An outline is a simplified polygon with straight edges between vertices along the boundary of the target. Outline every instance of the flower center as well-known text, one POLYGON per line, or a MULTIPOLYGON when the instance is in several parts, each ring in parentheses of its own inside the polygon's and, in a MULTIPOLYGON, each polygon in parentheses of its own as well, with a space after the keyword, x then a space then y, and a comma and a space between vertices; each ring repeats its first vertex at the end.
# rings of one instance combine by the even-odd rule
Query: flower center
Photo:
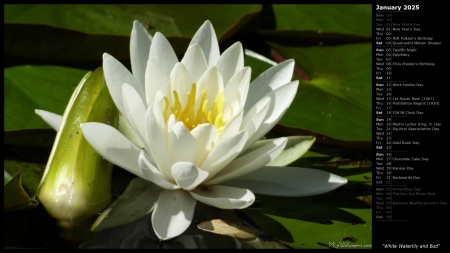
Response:
POLYGON ((167 122, 170 115, 173 114, 177 121, 182 121, 187 128, 191 130, 201 124, 206 123, 214 124, 219 132, 219 134, 227 121, 223 119, 223 114, 225 99, 223 96, 223 92, 218 93, 212 106, 208 106, 208 100, 206 99, 207 95, 205 90, 202 90, 201 96, 199 97, 199 101, 196 101, 196 85, 195 83, 191 86, 191 90, 187 94, 187 102, 183 109, 180 101, 178 92, 173 89, 173 101, 171 106, 168 98, 164 97, 165 106, 164 109, 164 116, 167 122))

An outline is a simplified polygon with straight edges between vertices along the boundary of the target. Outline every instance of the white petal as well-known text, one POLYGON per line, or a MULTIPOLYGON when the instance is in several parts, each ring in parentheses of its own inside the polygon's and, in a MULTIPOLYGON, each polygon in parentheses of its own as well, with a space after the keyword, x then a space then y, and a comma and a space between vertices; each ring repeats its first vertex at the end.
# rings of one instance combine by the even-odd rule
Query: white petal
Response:
POLYGON ((312 146, 316 139, 314 136, 289 136, 285 149, 276 157, 269 163, 268 162, 267 166, 286 166, 302 157, 310 148, 312 146))
POLYGON ((155 95, 157 94, 157 91, 161 91, 165 96, 168 92, 169 86, 169 75, 164 71, 159 63, 152 59, 150 59, 147 63, 145 74, 145 87, 147 106, 154 106, 155 95))
POLYGON ((123 101, 126 115, 124 115, 133 128, 138 134, 144 141, 144 122, 146 111, 146 107, 140 96, 136 90, 130 85, 125 83, 122 89, 123 101))
POLYGON ((249 91, 249 95, 246 102, 245 107, 245 111, 248 111, 255 104, 261 99, 274 90, 291 81, 292 76, 295 63, 295 60, 290 59, 270 68, 264 72, 259 76, 250 84, 249 91))
POLYGON ((143 172, 144 178, 152 182, 162 188, 167 189, 178 189, 180 188, 176 185, 168 181, 152 163, 148 161, 147 157, 145 155, 145 151, 142 151, 139 157, 139 165, 143 172))
POLYGON ((242 109, 242 105, 240 105, 240 98, 237 98, 229 104, 223 111, 223 116, 222 116, 224 121, 228 121, 229 120, 235 115, 239 112, 243 112, 245 114, 242 109))
POLYGON ((267 63, 273 66, 277 65, 278 63, 264 56, 246 48, 244 51, 245 56, 251 57, 256 59, 267 63))
POLYGON ((243 117, 243 111, 240 111, 230 119, 223 128, 221 133, 220 134, 220 138, 223 139, 227 138, 238 132, 239 132, 241 125, 243 117))
POLYGON ((140 218, 149 213, 153 210, 154 203, 156 202, 162 189, 155 185, 139 177, 132 180, 121 195, 102 213, 92 226, 91 230, 99 231, 105 229, 128 223, 140 218))
POLYGON ((118 127, 117 128, 125 137, 136 145, 141 148, 144 148, 145 146, 143 141, 139 135, 131 125, 122 113, 119 113, 118 127))
POLYGON ((278 196, 297 197, 321 194, 335 189, 347 183, 347 179, 324 171, 314 169, 294 167, 264 167, 260 169, 236 179, 230 180, 224 184, 237 187, 242 187, 244 186, 252 191, 252 192, 260 194, 278 196))
POLYGON ((126 67, 122 65, 119 61, 112 56, 104 52, 103 57, 103 67, 105 79, 108 89, 113 100, 119 111, 123 114, 125 114, 125 110, 123 105, 122 90, 123 83, 127 83, 134 87, 142 97, 144 100, 144 87, 138 83, 138 82, 126 67))
POLYGON ((242 46, 241 42, 236 42, 222 53, 216 65, 220 71, 223 77, 224 83, 228 83, 231 77, 241 70, 244 66, 244 58, 242 46))
MULTIPOLYGON (((251 138, 260 126, 265 118, 269 109, 271 98, 269 97, 265 97, 259 101, 258 102, 246 115, 242 122, 241 129, 248 132, 250 137, 248 138, 251 138)), ((244 146, 244 150, 251 146, 254 142, 247 142, 245 148, 244 146)))
POLYGON ((224 88, 225 106, 226 107, 233 101, 238 98, 240 99, 240 104, 243 109, 248 93, 251 75, 251 67, 245 67, 233 76, 228 83, 225 82, 226 84, 224 88))
POLYGON ((196 140, 185 126, 183 122, 179 121, 169 130, 169 141, 168 147, 169 153, 172 157, 172 162, 174 163, 180 161, 195 162, 197 153, 197 144, 196 140))
POLYGON ((56 131, 58 131, 60 125, 62 120, 62 116, 48 111, 43 110, 35 109, 35 113, 39 116, 51 127, 56 131))
POLYGON ((167 127, 166 132, 169 133, 169 130, 173 128, 173 127, 177 121, 174 114, 171 114, 169 117, 168 121, 167 122, 167 127))
POLYGON ((193 163, 189 162, 178 162, 174 163, 171 169, 172 170, 172 174, 175 180, 180 187, 188 191, 193 189, 203 182, 208 176, 208 172, 202 170, 196 167, 193 163))
POLYGON ((199 79, 197 88, 196 97, 196 110, 199 108, 202 95, 202 92, 205 91, 206 93, 206 100, 208 101, 207 105, 208 111, 213 107, 217 94, 221 91, 223 91, 223 81, 220 73, 216 67, 212 67, 199 79))
POLYGON ((153 38, 153 40, 150 48, 149 59, 153 59, 159 63, 164 70, 167 75, 169 76, 174 66, 178 61, 177 57, 172 47, 166 37, 159 32, 156 32, 153 38))
POLYGON ((94 122, 90 122, 81 124, 81 129, 86 139, 97 152, 104 158, 110 162, 140 177, 144 177, 140 169, 138 163, 138 159, 141 149, 131 142, 116 129, 108 125, 94 122))
POLYGON ((181 61, 184 65, 189 73, 194 83, 197 83, 199 79, 207 69, 207 65, 205 57, 201 48, 198 44, 194 44, 190 46, 189 47, 181 61))
MULTIPOLYGON (((162 91, 158 90, 156 93, 152 111, 157 123, 160 128, 161 132, 168 133, 167 129, 171 128, 168 128, 166 122, 163 109, 165 107, 166 103, 164 100, 164 96, 162 91)), ((169 116, 169 122, 170 120, 171 116, 170 118, 169 116)))
POLYGON ((183 190, 165 190, 161 192, 152 214, 152 225, 156 234, 160 240, 167 240, 175 237, 183 233, 188 228, 192 221, 196 202, 188 193, 183 190))
POLYGON ((272 92, 267 95, 271 98, 271 102, 267 113, 265 118, 263 122, 253 136, 250 137, 248 143, 253 143, 258 140, 263 136, 277 124, 277 123, 288 109, 295 97, 297 91, 298 85, 298 79, 278 88, 272 92))
POLYGON ((145 67, 148 59, 152 38, 145 29, 139 21, 136 20, 133 22, 133 26, 130 38, 130 55, 132 72, 134 76, 141 86, 143 87, 145 83, 145 78, 144 80, 145 72, 145 67))
POLYGON ((203 24, 198 30, 193 37, 189 45, 190 46, 195 44, 199 44, 205 56, 206 61, 209 67, 215 65, 220 55, 219 47, 215 31, 210 21, 208 20, 203 23, 203 24))
POLYGON ((178 97, 182 108, 185 108, 187 101, 187 93, 190 92, 192 87, 193 83, 188 72, 183 64, 180 63, 176 63, 171 73, 170 78, 170 84, 171 90, 173 90, 177 91, 178 97))
POLYGON ((224 167, 232 160, 239 155, 247 139, 248 134, 245 132, 239 132, 228 138, 222 140, 215 145, 208 156, 200 167, 200 168, 209 172, 210 174, 208 178, 209 179, 217 173, 224 167))
POLYGON ((193 135, 197 142, 198 148, 197 156, 195 162, 195 164, 202 164, 203 162, 214 146, 218 138, 218 134, 217 129, 215 125, 209 124, 202 124, 191 130, 191 134, 193 135))
POLYGON ((264 166, 280 154, 284 148, 287 142, 287 138, 281 137, 282 138, 265 140, 260 143, 261 146, 249 151, 245 154, 237 158, 232 161, 211 180, 206 183, 208 184, 217 184, 231 179, 240 177, 251 172, 259 169, 264 166))
POLYGON ((172 178, 170 170, 171 164, 171 160, 168 152, 167 137, 166 132, 162 131, 153 112, 149 109, 147 112, 146 117, 145 128, 147 140, 149 147, 149 153, 151 153, 155 163, 160 171, 166 179, 172 178))
POLYGON ((220 185, 213 185, 211 186, 203 186, 199 187, 193 191, 188 192, 196 199, 201 202, 218 208, 225 209, 241 209, 245 208, 249 206, 254 202, 255 198, 254 194, 250 191, 246 189, 232 187, 220 185))

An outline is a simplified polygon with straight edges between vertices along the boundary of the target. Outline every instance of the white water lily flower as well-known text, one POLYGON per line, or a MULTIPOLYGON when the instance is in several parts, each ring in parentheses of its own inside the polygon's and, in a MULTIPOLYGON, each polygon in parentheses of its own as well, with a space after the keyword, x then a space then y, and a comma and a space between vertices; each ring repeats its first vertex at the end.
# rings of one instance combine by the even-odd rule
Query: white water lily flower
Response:
POLYGON ((255 193, 284 196, 304 196, 323 193, 334 189, 346 183, 346 179, 336 175, 313 169, 286 167, 266 167, 285 147, 288 138, 270 139, 259 141, 280 119, 294 99, 298 86, 298 81, 292 81, 294 61, 288 60, 269 69, 250 83, 251 68, 244 66, 243 48, 239 41, 220 54, 218 43, 214 29, 209 21, 204 22, 192 39, 184 56, 180 61, 166 38, 159 31, 152 38, 139 22, 135 21, 132 29, 130 45, 132 73, 107 52, 103 56, 103 67, 108 88, 117 107, 123 116, 120 131, 108 125, 94 122, 82 124, 82 132, 90 144, 107 160, 156 185, 162 190, 156 195, 153 187, 141 189, 152 189, 138 195, 133 201, 140 201, 147 209, 154 204, 151 218, 154 231, 161 240, 173 238, 183 233, 192 222, 196 200, 221 209, 241 209, 250 206, 255 200, 255 193))

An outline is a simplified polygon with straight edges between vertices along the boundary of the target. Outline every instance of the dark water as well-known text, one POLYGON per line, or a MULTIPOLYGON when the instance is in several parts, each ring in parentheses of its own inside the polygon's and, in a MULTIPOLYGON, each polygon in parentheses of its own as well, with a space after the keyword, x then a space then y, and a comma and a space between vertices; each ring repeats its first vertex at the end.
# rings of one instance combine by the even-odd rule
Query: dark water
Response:
POLYGON ((152 231, 149 215, 130 223, 122 226, 101 231, 95 234, 93 239, 80 244, 80 248, 92 248, 96 249, 100 248, 121 249, 234 249, 241 248, 239 241, 233 238, 224 236, 217 235, 201 231, 194 226, 200 221, 194 217, 194 220, 190 227, 186 232, 179 236, 170 240, 160 242, 152 231))
POLYGON ((4 213, 4 248, 26 248, 49 249, 71 249, 78 248, 78 242, 68 240, 63 237, 64 232, 61 228, 57 226, 57 222, 47 214, 46 210, 40 204, 36 207, 12 212, 4 213))
POLYGON ((133 222, 120 226, 104 230, 94 233, 89 233, 89 226, 82 226, 70 231, 65 230, 59 227, 54 219, 48 216, 46 212, 40 205, 35 208, 8 213, 4 214, 5 225, 4 238, 5 243, 4 248, 25 248, 48 249, 217 249, 237 249, 242 247, 238 240, 230 237, 218 235, 202 231, 196 228, 196 224, 204 220, 201 215, 197 212, 191 225, 185 233, 173 239, 165 241, 159 241, 151 229, 150 214, 133 222))

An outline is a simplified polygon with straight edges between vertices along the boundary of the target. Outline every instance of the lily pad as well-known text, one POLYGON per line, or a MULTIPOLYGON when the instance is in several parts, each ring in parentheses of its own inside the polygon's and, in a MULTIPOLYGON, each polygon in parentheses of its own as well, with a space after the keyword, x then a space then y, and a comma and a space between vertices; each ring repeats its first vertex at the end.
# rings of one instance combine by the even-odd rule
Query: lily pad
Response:
POLYGON ((11 175, 15 175, 18 173, 20 173, 21 182, 26 193, 30 196, 34 196, 43 174, 44 169, 44 165, 40 164, 11 160, 4 160, 4 167, 5 173, 9 173, 11 175))
MULTIPOLYGON (((243 210, 256 224, 274 237, 291 245, 295 248, 323 248, 323 243, 333 242, 337 243, 342 241, 343 238, 351 236, 358 239, 357 244, 371 245, 372 236, 372 217, 371 206, 365 202, 352 195, 352 192, 359 192, 361 185, 352 181, 348 185, 332 192, 311 197, 295 198, 278 198, 260 195, 256 196, 258 201, 262 207, 258 210, 243 210), (279 227, 283 228, 281 231, 279 227)), ((365 191, 370 191, 370 186, 367 190, 365 191)))
POLYGON ((92 231, 98 231, 129 223, 142 217, 149 213, 153 210, 153 206, 159 195, 161 189, 155 185, 139 178, 135 178, 131 182, 124 191, 115 201, 110 204, 108 208, 101 213, 92 226, 92 231), (143 199, 148 199, 148 202, 143 202, 143 199))
POLYGON ((5 38, 5 53, 7 66, 44 63, 48 65, 62 65, 72 67, 93 69, 100 66, 103 52, 107 52, 113 55, 125 64, 129 63, 129 39, 133 21, 138 20, 147 28, 152 36, 158 31, 163 33, 169 40, 180 58, 182 57, 193 35, 204 21, 208 19, 213 23, 217 35, 221 42, 234 35, 254 16, 260 11, 261 6, 244 4, 236 5, 220 4, 210 5, 139 5, 133 4, 109 5, 84 4, 44 5, 36 4, 18 5, 10 4, 5 6, 5 38))
POLYGON ((36 164, 46 164, 55 138, 56 132, 52 129, 21 129, 23 130, 5 131, 4 134, 4 159, 16 160, 17 161, 30 162, 36 164))
POLYGON ((23 4, 19 5, 13 4, 7 4, 5 7, 5 23, 26 24, 40 24, 83 32, 93 34, 109 34, 114 35, 129 36, 132 23, 135 19, 141 21, 149 30, 152 34, 158 31, 169 37, 178 37, 183 36, 192 37, 200 25, 207 19, 211 20, 219 37, 225 33, 227 29, 244 16, 260 11, 261 6, 257 4, 241 4, 237 5, 221 4, 194 4, 190 5, 178 4, 167 5, 155 4, 66 4, 23 4), (209 15, 212 13, 216 15, 209 15))
POLYGON ((6 95, 4 97, 4 130, 32 129, 33 128, 50 128, 47 124, 35 114, 34 109, 41 109, 51 111, 61 115, 62 114, 73 91, 81 79, 88 71, 77 69, 52 66, 19 66, 15 67, 4 69, 4 91, 6 95))
POLYGON ((276 19, 277 29, 278 31, 307 30, 348 34, 371 37, 372 35, 372 5, 368 4, 274 4, 273 8, 276 19))
POLYGON ((11 177, 9 181, 4 183, 4 211, 9 212, 27 208, 34 207, 36 203, 33 203, 31 199, 24 189, 22 185, 22 175, 20 171, 13 175, 6 174, 8 178, 11 177))

